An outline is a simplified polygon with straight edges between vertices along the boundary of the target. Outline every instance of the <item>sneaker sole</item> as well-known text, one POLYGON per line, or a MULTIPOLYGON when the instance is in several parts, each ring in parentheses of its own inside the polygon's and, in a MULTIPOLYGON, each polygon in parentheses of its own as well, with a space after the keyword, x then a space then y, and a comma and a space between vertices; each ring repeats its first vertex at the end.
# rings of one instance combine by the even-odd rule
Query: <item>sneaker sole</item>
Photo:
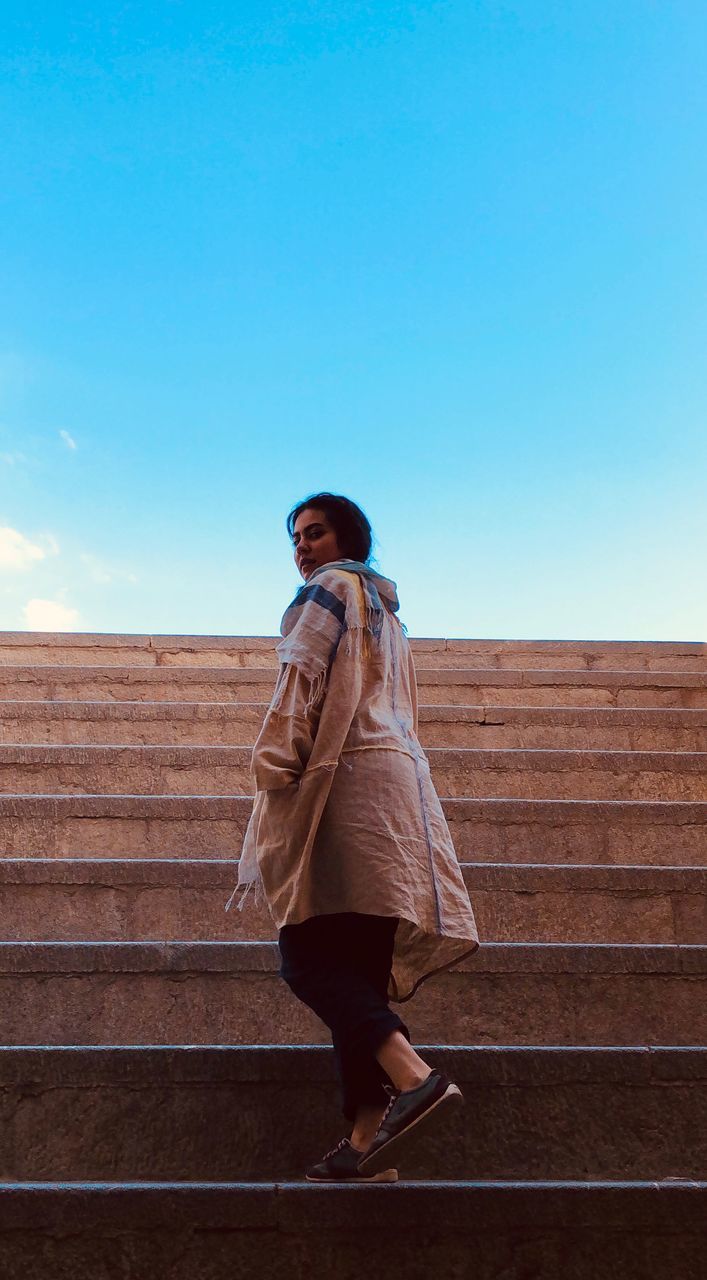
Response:
POLYGON ((359 1162, 358 1169, 361 1174, 373 1173, 390 1163, 392 1157, 398 1162, 402 1153, 407 1154, 433 1121, 439 1120, 440 1108, 447 1110, 455 1110, 464 1105, 464 1099, 459 1087, 451 1082, 445 1092, 429 1109, 369 1157, 365 1157, 359 1162))
POLYGON ((397 1182, 399 1177, 397 1169, 388 1168, 377 1173, 371 1174, 365 1173, 346 1178, 323 1178, 311 1177, 305 1174, 305 1180, 309 1182, 318 1183, 358 1183, 371 1182, 390 1183, 397 1182))

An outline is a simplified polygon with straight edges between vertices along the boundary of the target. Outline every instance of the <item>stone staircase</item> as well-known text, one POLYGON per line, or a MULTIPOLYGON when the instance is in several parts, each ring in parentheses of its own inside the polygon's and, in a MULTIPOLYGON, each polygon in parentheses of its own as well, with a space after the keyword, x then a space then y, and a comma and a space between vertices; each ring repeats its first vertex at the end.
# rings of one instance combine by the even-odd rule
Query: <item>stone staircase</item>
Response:
POLYGON ((428 982, 401 1010, 427 1060, 448 1070, 466 1094, 461 1131, 431 1136, 396 1184, 351 1187, 307 1185, 301 1170, 344 1134, 327 1032, 279 979, 274 930, 264 910, 224 911, 249 810, 248 758, 275 679, 274 640, 267 638, 0 634, 0 1109, 0 1277, 189 1280, 241 1277, 354 1279, 363 1267, 388 1277, 502 1280, 595 1280, 611 1273, 632 1280, 705 1280, 707 1243, 707 651, 706 645, 415 640, 421 729, 477 916, 483 947, 471 960, 428 982))

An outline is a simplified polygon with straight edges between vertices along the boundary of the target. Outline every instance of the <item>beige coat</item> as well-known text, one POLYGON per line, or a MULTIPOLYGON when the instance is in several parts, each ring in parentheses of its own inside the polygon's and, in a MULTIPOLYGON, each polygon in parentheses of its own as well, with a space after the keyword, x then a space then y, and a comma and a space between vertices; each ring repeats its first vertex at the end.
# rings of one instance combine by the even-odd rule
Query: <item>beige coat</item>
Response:
MULTIPOLYGON (((424 979, 453 965, 478 949, 478 936, 473 913, 453 844, 417 733, 417 687, 410 646, 396 617, 386 609, 380 643, 370 646, 361 630, 350 631, 338 648, 323 686, 318 688, 293 663, 282 663, 274 694, 252 756, 256 797, 242 855, 243 864, 255 860, 270 912, 277 928, 321 914, 352 912, 399 917, 388 996, 398 1003, 409 999, 424 979)), ((317 578, 349 608, 359 587, 356 574, 334 569, 317 578)))

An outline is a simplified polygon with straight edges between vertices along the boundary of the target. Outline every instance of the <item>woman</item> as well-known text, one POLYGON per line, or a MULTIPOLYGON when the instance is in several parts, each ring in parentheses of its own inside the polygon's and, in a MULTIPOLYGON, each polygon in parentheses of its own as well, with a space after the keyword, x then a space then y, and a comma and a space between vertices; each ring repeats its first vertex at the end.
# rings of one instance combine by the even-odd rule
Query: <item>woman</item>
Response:
POLYGON ((251 761, 256 793, 241 857, 237 887, 255 885, 256 903, 264 896, 279 934, 280 974, 294 993, 330 1027, 342 1092, 342 1111, 354 1129, 305 1174, 309 1181, 396 1181, 398 1171, 390 1165, 435 1118, 463 1101, 459 1088, 414 1052, 407 1027, 387 1001, 409 1001, 422 981, 473 953, 479 945, 474 917, 451 839, 417 734, 417 689, 411 651, 400 622, 395 584, 370 568, 371 526, 362 510, 345 497, 321 492, 296 505, 286 521, 303 584, 282 619, 278 679, 251 761))

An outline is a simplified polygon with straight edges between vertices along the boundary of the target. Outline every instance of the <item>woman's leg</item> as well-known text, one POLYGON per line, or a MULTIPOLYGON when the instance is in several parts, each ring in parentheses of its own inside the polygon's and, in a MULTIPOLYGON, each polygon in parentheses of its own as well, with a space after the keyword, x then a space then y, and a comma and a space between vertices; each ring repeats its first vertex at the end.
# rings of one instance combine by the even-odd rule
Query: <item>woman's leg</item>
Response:
POLYGON ((397 1031, 393 1031, 376 1052, 377 1059, 398 1090, 405 1091, 415 1088, 427 1078, 432 1069, 416 1052, 408 1041, 397 1031))
MULTIPOLYGON (((285 926, 280 930, 281 974, 295 994, 328 1025, 332 1033, 336 1062, 342 1088, 342 1111, 355 1127, 352 1142, 357 1147, 377 1126, 389 1098, 382 1085, 390 1078, 375 1054, 394 1034, 409 1045, 409 1032, 400 1018, 388 1007, 387 988, 397 919, 340 912, 334 915, 313 917, 299 925, 285 926)), ((400 1052, 391 1056, 389 1047, 383 1053, 397 1068, 400 1052)))
MULTIPOLYGON (((408 1027, 401 1023, 401 1029, 395 1028, 359 1065, 342 1063, 339 1069, 340 1078, 353 1082, 349 1110, 355 1114, 350 1142, 358 1150, 366 1150, 376 1133, 390 1097, 380 1086, 391 1081, 396 1089, 405 1090, 416 1087, 426 1079, 431 1069, 411 1046, 408 1027)), ((352 913, 351 927, 359 944, 354 950, 360 955, 362 970, 386 1006, 388 1002, 388 990, 397 920, 383 917, 369 917, 352 913)))
MULTIPOLYGON (((392 1034, 409 1044, 409 1030, 402 1023, 392 1031, 382 1028, 383 1042, 378 1035, 375 1044, 371 1039, 362 1054, 355 1056, 347 1050, 345 1038, 332 1031, 332 1036, 339 1077, 342 1083, 343 1112, 352 1123, 351 1146, 362 1152, 366 1151, 377 1131, 389 1099, 384 1087, 391 1080, 377 1058, 377 1043, 387 1043, 392 1034)), ((382 1006, 388 1008, 388 984, 397 919, 368 917, 351 913, 349 924, 350 936, 347 945, 348 956, 357 963, 361 976, 369 981, 382 1006)))
MULTIPOLYGON (((401 1031, 395 1029, 376 1051, 375 1056, 396 1089, 404 1092, 417 1087, 427 1079, 432 1069, 415 1051, 406 1037, 401 1031)), ((389 1099, 384 1103, 362 1103, 357 1107, 353 1131, 350 1139, 353 1146, 361 1150, 366 1150, 372 1141, 376 1133, 389 1099)))

